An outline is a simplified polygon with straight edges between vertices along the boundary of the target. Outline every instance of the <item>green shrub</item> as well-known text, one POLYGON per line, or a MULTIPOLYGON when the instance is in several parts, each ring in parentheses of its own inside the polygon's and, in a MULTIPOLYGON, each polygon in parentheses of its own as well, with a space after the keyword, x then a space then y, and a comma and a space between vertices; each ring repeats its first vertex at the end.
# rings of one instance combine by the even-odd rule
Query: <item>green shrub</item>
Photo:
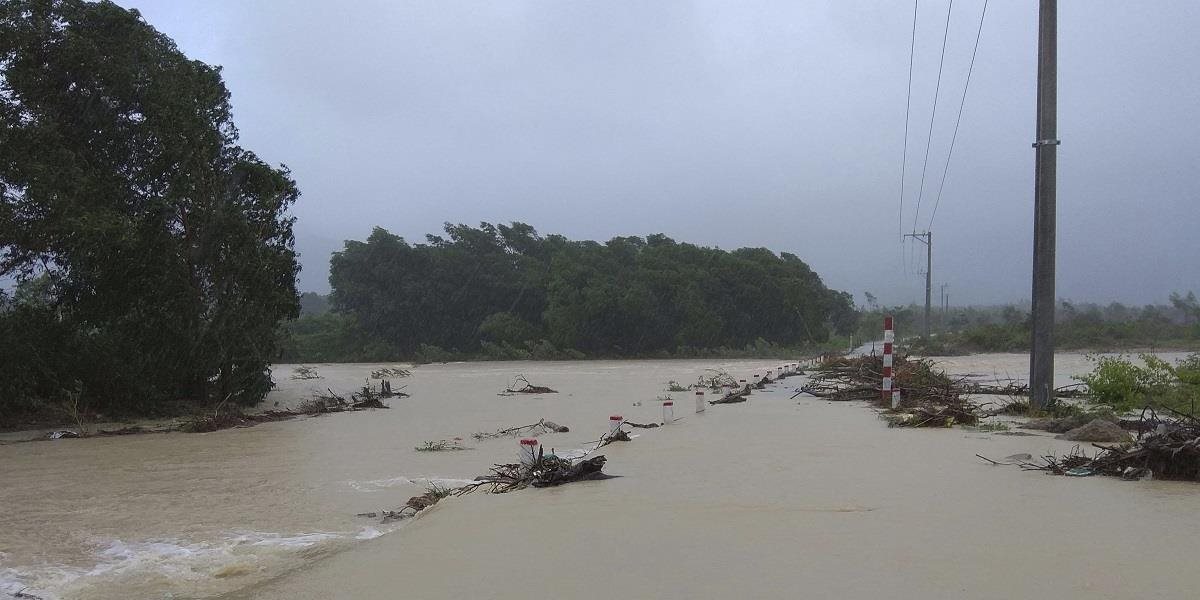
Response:
POLYGON ((1087 385, 1090 400, 1095 403, 1106 404, 1119 411, 1130 410, 1141 401, 1147 390, 1148 377, 1146 371, 1129 361, 1123 354, 1119 356, 1110 356, 1092 357, 1095 367, 1091 373, 1073 378, 1087 385))
POLYGON ((1200 385, 1192 382, 1200 379, 1200 354, 1194 354, 1174 365, 1154 355, 1144 354, 1139 356, 1146 366, 1137 365, 1124 356, 1092 357, 1095 364, 1093 372, 1073 378, 1086 384, 1091 403, 1110 405, 1117 413, 1145 406, 1170 409, 1188 413, 1193 412, 1195 403, 1200 399, 1200 385))

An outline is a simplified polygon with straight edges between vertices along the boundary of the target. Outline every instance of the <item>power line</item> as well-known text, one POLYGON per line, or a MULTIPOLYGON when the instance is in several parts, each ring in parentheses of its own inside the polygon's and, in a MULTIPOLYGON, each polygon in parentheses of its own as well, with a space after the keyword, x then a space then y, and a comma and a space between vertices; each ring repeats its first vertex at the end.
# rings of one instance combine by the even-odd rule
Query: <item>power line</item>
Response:
POLYGON ((927 229, 931 229, 939 205, 951 160, 967 94, 981 36, 982 29, 989 0, 984 0, 978 26, 977 33, 964 88, 946 161, 934 206, 927 229))
MULTIPOLYGON (((917 12, 919 0, 914 0, 914 4, 910 50, 910 60, 909 65, 904 134, 903 152, 902 156, 899 213, 899 232, 903 237, 903 221, 905 186, 907 159, 907 145, 911 107, 912 87, 912 79, 915 51, 915 38, 917 19, 917 12)), ((902 246, 905 238, 901 237, 902 246)))
POLYGON ((916 233, 916 225, 919 215, 920 206, 922 199, 933 129, 940 90, 940 83, 942 76, 945 52, 948 36, 948 31, 953 4, 953 0, 950 0, 948 8, 943 37, 943 43, 939 63, 939 67, 932 112, 931 115, 921 179, 917 204, 913 222, 913 233, 916 233))

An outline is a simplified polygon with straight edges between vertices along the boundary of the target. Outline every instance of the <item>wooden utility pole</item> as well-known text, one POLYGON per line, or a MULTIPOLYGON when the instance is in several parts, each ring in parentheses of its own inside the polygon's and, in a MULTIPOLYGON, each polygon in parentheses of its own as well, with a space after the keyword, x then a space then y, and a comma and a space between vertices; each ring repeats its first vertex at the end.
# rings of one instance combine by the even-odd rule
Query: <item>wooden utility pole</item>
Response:
POLYGON ((1036 132, 1036 140, 1033 144, 1036 153, 1034 235, 1032 294, 1032 325, 1030 367, 1030 410, 1044 410, 1054 403, 1053 372, 1055 293, 1056 224, 1056 152, 1059 142, 1056 129, 1057 53, 1057 0, 1040 0, 1036 132))
POLYGON ((923 243, 927 246, 927 266, 925 272, 925 304, 923 330, 923 337, 928 340, 930 333, 931 305, 931 275, 932 237, 931 231, 927 231, 922 233, 916 233, 904 234, 904 237, 911 237, 923 243))

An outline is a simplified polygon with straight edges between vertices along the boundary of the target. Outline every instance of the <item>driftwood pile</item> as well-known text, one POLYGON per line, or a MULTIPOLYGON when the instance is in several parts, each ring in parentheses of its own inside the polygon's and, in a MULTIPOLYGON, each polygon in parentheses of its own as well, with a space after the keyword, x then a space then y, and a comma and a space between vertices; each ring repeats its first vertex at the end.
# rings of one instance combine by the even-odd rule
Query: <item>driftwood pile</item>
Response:
POLYGON ((393 392, 389 381, 385 380, 380 383, 377 389, 366 383, 359 391, 351 394, 349 398, 340 395, 327 388, 327 393, 315 393, 312 399, 300 404, 297 408, 298 413, 311 415, 342 412, 348 412, 369 409, 389 409, 387 405, 383 403, 382 399, 395 396, 408 397, 404 392, 393 392))
POLYGON ((980 406, 967 399, 965 379, 954 380, 941 371, 934 368, 933 363, 925 359, 910 359, 906 356, 895 355, 893 365, 893 383, 900 391, 901 402, 896 410, 890 410, 890 399, 884 399, 881 392, 883 365, 882 356, 826 357, 809 374, 809 382, 800 388, 799 392, 834 401, 864 401, 889 410, 885 415, 892 426, 911 427, 940 427, 958 424, 975 425, 982 416, 980 406))
POLYGON ((602 455, 575 461, 559 457, 552 454, 547 455, 541 449, 532 465, 512 464, 494 465, 491 474, 478 477, 475 481, 453 491, 456 496, 466 495, 482 488, 492 493, 503 493, 530 487, 549 487, 571 482, 607 478, 601 471, 607 459, 602 455))
POLYGON ((1043 456, 1037 463, 1032 460, 1016 462, 1022 469, 1042 471, 1053 474, 1075 476, 1104 475, 1120 477, 1131 480, 1147 478, 1170 480, 1200 481, 1200 418, 1175 412, 1168 416, 1161 416, 1148 407, 1141 415, 1142 426, 1136 428, 1141 432, 1133 443, 1110 446, 1093 445, 1099 450, 1091 457, 1077 447, 1070 453, 1061 457, 1051 455, 1043 456))

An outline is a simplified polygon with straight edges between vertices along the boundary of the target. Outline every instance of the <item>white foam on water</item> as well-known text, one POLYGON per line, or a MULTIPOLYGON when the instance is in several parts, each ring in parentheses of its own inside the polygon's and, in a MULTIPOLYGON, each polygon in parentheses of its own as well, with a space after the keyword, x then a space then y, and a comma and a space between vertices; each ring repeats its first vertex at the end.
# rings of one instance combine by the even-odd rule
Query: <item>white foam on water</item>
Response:
POLYGON ((23 589, 28 587, 21 575, 17 572, 11 569, 5 568, 0 568, 0 594, 14 596, 23 589))
POLYGON ((335 540, 369 540, 391 533, 400 527, 398 523, 391 526, 366 527, 354 532, 313 532, 293 534, 250 531, 237 532, 215 543, 194 543, 176 539, 161 539, 130 541, 118 539, 98 540, 92 555, 96 561, 90 568, 51 564, 17 567, 4 564, 8 557, 0 554, 0 599, 22 591, 49 600, 54 600, 66 594, 88 597, 87 590, 98 584, 122 588, 125 582, 158 577, 190 588, 198 582, 213 582, 223 577, 222 573, 260 573, 275 566, 284 567, 306 549, 335 540))
POLYGON ((406 485, 426 486, 435 485, 443 487, 458 487, 474 483, 473 479, 425 477, 416 477, 412 478, 401 476, 392 478, 363 481, 356 481, 352 480, 347 482, 350 487, 360 492, 375 492, 394 487, 406 485))
POLYGON ((362 529, 359 533, 355 535, 355 539, 360 540, 366 540, 378 538, 391 531, 385 532, 381 531, 373 527, 367 527, 362 529))
POLYGON ((320 532, 294 535, 288 536, 276 533, 249 532, 235 537, 232 541, 237 545, 247 544, 253 546, 275 546, 285 548, 307 548, 324 541, 347 537, 347 534, 320 532))

